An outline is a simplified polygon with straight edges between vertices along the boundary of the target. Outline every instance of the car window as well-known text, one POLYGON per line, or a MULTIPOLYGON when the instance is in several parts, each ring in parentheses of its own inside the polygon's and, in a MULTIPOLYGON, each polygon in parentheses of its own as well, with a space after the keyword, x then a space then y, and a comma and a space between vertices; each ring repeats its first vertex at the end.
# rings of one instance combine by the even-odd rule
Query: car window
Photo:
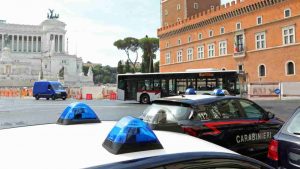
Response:
POLYGON ((262 109, 254 103, 246 100, 239 100, 239 102, 245 113, 248 119, 249 118, 260 118, 258 119, 262 118, 263 114, 263 109, 262 109))
POLYGON ((193 114, 190 118, 190 120, 199 121, 211 120, 212 118, 211 113, 210 115, 207 109, 207 106, 201 105, 197 105, 199 106, 195 106, 193 109, 193 114))
POLYGON ((142 117, 145 122, 153 122, 154 119, 155 121, 156 116, 158 113, 162 113, 166 114, 166 120, 170 122, 176 122, 180 120, 184 120, 188 119, 188 118, 191 113, 192 109, 188 107, 179 106, 167 105, 154 104, 150 106, 143 112, 143 113, 142 117))
POLYGON ((241 118, 240 111, 238 107, 236 102, 233 100, 222 100, 210 106, 209 112, 211 115, 212 119, 228 119, 241 118))
POLYGON ((299 136, 300 134, 300 115, 299 111, 300 111, 299 109, 297 112, 297 115, 294 116, 290 123, 291 124, 288 124, 287 130, 288 132, 299 136))
POLYGON ((261 169, 265 168, 257 164, 255 164, 248 162, 230 159, 204 159, 202 160, 188 161, 184 162, 169 164, 154 168, 157 169, 202 169, 261 169))

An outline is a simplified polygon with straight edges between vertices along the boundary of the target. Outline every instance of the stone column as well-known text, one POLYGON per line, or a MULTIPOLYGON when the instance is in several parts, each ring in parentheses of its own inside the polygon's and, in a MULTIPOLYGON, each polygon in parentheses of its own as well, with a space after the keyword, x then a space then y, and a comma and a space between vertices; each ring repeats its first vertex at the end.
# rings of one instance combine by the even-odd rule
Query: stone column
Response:
POLYGON ((34 46, 33 43, 34 45, 33 37, 35 36, 31 36, 31 52, 33 52, 33 48, 34 46))
POLYGON ((17 47, 16 51, 19 52, 19 35, 17 35, 17 47))
POLYGON ((2 34, 2 51, 4 47, 4 34, 2 34))
POLYGON ((65 37, 66 36, 62 35, 62 51, 64 54, 65 50, 65 37))
POLYGON ((14 35, 10 35, 12 36, 11 48, 11 52, 15 51, 14 50, 14 35))
POLYGON ((57 37, 57 51, 56 52, 60 53, 60 35, 56 35, 57 37))
POLYGON ((38 36, 36 36, 36 52, 38 52, 38 36))
POLYGON ((29 48, 29 36, 26 36, 27 40, 26 38, 27 42, 26 40, 26 52, 30 51, 28 50, 29 48))
POLYGON ((21 47, 21 51, 24 52, 24 36, 22 34, 21 38, 22 36, 21 47))

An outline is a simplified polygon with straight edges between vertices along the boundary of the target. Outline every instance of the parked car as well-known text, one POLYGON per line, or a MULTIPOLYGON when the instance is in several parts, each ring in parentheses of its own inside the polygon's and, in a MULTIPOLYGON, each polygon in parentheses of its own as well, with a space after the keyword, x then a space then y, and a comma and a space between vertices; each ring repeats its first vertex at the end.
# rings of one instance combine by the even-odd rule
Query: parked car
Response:
POLYGON ((282 128, 273 138, 269 145, 268 157, 271 165, 272 165, 277 168, 298 169, 300 168, 300 109, 299 107, 287 122, 286 122, 282 128))
POLYGON ((66 91, 63 87, 63 86, 60 82, 54 81, 38 81, 34 83, 33 92, 33 98, 34 96, 36 100, 39 100, 41 98, 45 98, 48 100, 51 98, 53 100, 60 98, 64 100, 66 100, 67 96, 67 92, 66 91))
POLYGON ((268 151, 268 145, 273 136, 279 131, 284 122, 276 117, 272 113, 265 110, 252 101, 238 97, 228 96, 189 95, 184 95, 180 96, 170 97, 157 100, 143 112, 141 119, 149 124, 154 130, 164 130, 182 132, 214 143, 230 149, 241 154, 260 159, 265 159, 268 151))

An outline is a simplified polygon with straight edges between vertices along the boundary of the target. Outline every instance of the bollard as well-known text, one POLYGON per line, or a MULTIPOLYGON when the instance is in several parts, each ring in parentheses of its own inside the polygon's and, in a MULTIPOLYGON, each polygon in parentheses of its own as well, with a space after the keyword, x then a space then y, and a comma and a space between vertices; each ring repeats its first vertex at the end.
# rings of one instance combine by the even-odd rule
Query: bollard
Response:
POLYGON ((92 100, 93 98, 92 99, 92 94, 86 94, 86 100, 92 100))

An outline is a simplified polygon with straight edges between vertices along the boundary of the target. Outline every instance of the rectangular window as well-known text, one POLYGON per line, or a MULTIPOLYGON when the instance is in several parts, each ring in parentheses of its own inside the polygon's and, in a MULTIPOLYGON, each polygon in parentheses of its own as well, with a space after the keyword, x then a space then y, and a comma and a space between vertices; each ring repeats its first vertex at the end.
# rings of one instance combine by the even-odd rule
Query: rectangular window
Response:
POLYGON ((193 59, 193 48, 189 48, 187 51, 187 59, 188 61, 192 61, 193 59))
POLYGON ((219 54, 220 56, 227 55, 227 41, 223 41, 219 42, 219 54))
POLYGON ((222 27, 220 29, 220 34, 224 34, 225 33, 225 29, 226 28, 222 27))
POLYGON ((180 10, 181 8, 180 4, 177 4, 177 10, 180 10))
POLYGON ((235 46, 235 53, 244 52, 244 35, 242 34, 238 34, 240 35, 236 35, 235 46))
POLYGON ((197 54, 197 58, 200 59, 204 59, 204 46, 199 46, 198 49, 197 54))
POLYGON ((178 45, 181 45, 181 39, 178 39, 178 45))
POLYGON ((166 48, 169 48, 169 42, 166 42, 166 48))
POLYGON ((257 17, 257 25, 261 25, 262 23, 262 16, 258 16, 260 17, 257 17))
POLYGON ((209 44, 208 47, 208 57, 211 58, 209 57, 214 57, 215 55, 215 44, 211 43, 213 44, 209 44))
POLYGON ((265 32, 261 32, 263 33, 257 33, 256 36, 256 49, 262 49, 266 48, 266 37, 265 32))
POLYGON ((194 3, 194 9, 198 9, 199 5, 198 7, 198 3, 194 3))
POLYGON ((182 50, 178 50, 180 51, 177 51, 177 61, 178 63, 182 62, 182 50))
POLYGON ((291 9, 285 9, 284 12, 284 17, 287 18, 291 16, 291 9))
POLYGON ((192 42, 192 37, 190 35, 188 38, 188 43, 192 42))
POLYGON ((240 23, 236 23, 236 30, 241 30, 242 28, 241 27, 241 23, 239 22, 240 23))
POLYGON ((291 26, 283 28, 283 43, 284 45, 293 44, 295 43, 295 26, 291 26))
POLYGON ((168 53, 166 53, 166 64, 170 64, 171 59, 171 55, 170 52, 168 53))
POLYGON ((213 30, 210 30, 209 33, 209 37, 213 37, 213 30))
POLYGON ((239 64, 238 67, 239 72, 240 71, 244 71, 244 67, 243 64, 239 64))
POLYGON ((165 14, 167 17, 168 13, 168 10, 165 10, 165 14))
POLYGON ((202 38, 202 33, 199 33, 198 36, 198 40, 202 40, 203 36, 202 38))

